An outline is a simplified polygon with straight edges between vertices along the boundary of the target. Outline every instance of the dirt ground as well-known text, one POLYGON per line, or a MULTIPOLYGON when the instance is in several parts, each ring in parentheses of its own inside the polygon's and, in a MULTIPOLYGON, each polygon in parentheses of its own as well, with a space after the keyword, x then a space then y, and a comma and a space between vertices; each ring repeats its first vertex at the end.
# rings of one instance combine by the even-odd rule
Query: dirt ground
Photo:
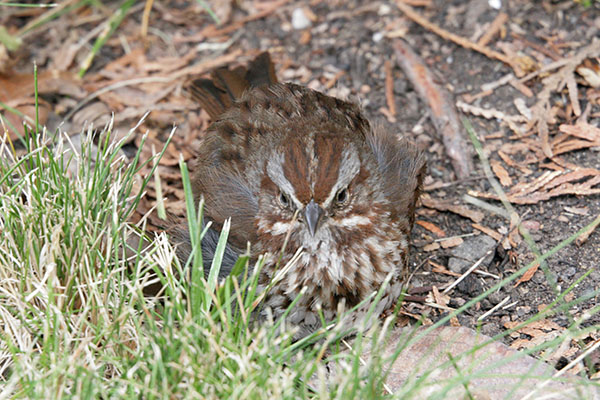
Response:
MULTIPOLYGON (((124 133, 148 109, 152 110, 139 131, 149 131, 149 144, 160 148, 174 124, 179 127, 160 167, 170 212, 182 216, 183 204, 177 165, 180 150, 188 160, 208 117, 182 95, 182 84, 192 76, 222 62, 243 63, 260 52, 269 49, 281 80, 299 82, 332 95, 359 100, 372 122, 416 140, 427 153, 428 165, 424 205, 419 210, 413 236, 411 263, 414 267, 411 284, 420 300, 405 305, 406 314, 425 315, 436 321, 450 309, 458 307, 534 259, 534 252, 507 218, 465 202, 464 194, 494 194, 481 163, 473 151, 474 168, 469 178, 457 179, 441 140, 432 123, 429 108, 397 62, 392 43, 402 37, 419 55, 455 102, 461 101, 473 107, 527 118, 545 87, 543 79, 557 70, 548 71, 518 85, 504 84, 478 97, 483 85, 495 82, 510 73, 525 75, 555 61, 567 59, 600 35, 600 4, 586 6, 572 1, 501 1, 497 10, 492 0, 410 1, 414 10, 433 24, 476 43, 502 12, 507 18, 486 46, 518 61, 519 68, 458 45, 407 18, 393 2, 381 1, 277 1, 208 2, 223 21, 218 27, 195 1, 155 1, 145 41, 141 37, 143 3, 136 5, 96 57, 82 80, 75 77, 95 38, 86 35, 106 20, 117 4, 108 3, 106 10, 80 9, 36 29, 24 39, 25 44, 5 57, 0 82, 0 102, 22 99, 16 106, 24 110, 31 105, 31 89, 23 90, 35 60, 44 81, 59 83, 42 89, 44 122, 52 129, 63 121, 62 129, 77 135, 86 120, 102 127, 111 111, 115 113, 115 129, 124 133), (489 274, 473 274, 446 294, 437 294, 475 262, 463 253, 488 251, 493 251, 478 269, 489 274), (390 114, 390 98, 386 96, 386 60, 391 64, 395 116, 390 114), (480 241, 482 228, 497 238, 480 241), (450 212, 460 206, 468 212, 450 212), (451 259, 467 258, 466 264, 451 259), (103 94, 96 91, 109 87, 103 94), (506 245, 498 244, 498 236, 506 245)), ((520 119, 517 129, 495 113, 489 120, 469 111, 459 115, 470 118, 493 168, 508 194, 517 185, 540 184, 528 192, 531 204, 513 204, 539 250, 543 254, 600 215, 600 186, 586 179, 600 176, 600 135, 592 128, 600 125, 600 92, 579 75, 575 75, 582 117, 576 116, 567 85, 550 93, 549 139, 553 147, 570 140, 560 126, 574 126, 586 120, 596 138, 583 145, 548 158, 540 148, 540 135, 535 126, 516 133, 528 123, 520 119), (564 177, 567 186, 542 184, 540 177, 553 172, 564 177), (535 199, 553 189, 566 189, 548 199, 535 199), (573 178, 566 174, 584 168, 588 175, 573 178), (588 184, 584 189, 572 189, 578 184, 588 184)), ((588 299, 569 307, 528 332, 522 331, 502 339, 516 347, 528 347, 559 332, 597 305, 600 282, 600 232, 596 231, 581 245, 570 244, 548 260, 548 275, 540 268, 530 278, 517 286, 511 283, 486 298, 458 318, 459 324, 475 328, 479 317, 496 307, 481 323, 482 333, 494 335, 504 332, 513 322, 526 320, 589 272, 565 299, 571 302, 583 296, 588 299)), ((15 33, 42 11, 11 11, 0 15, 0 23, 15 33)), ((585 325, 600 324, 599 314, 594 310, 585 325)), ((586 60, 599 72, 598 54, 586 60)), ((133 153, 141 141, 136 136, 127 148, 133 153)), ((153 190, 141 215, 152 206, 153 190)), ((499 201, 481 198, 491 205, 502 207, 499 201)), ((144 150, 144 157, 151 156, 151 150, 144 150)))

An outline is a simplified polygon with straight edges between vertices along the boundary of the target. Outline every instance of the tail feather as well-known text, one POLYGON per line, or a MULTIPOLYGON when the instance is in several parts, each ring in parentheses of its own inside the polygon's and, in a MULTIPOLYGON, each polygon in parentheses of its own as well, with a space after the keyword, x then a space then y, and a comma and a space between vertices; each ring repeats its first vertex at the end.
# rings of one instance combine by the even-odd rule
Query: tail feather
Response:
POLYGON ((192 81, 187 85, 187 89, 192 99, 205 109, 213 120, 215 119, 229 108, 233 102, 240 98, 247 89, 277 83, 274 66, 271 60, 268 52, 264 52, 251 61, 247 68, 242 66, 232 69, 224 67, 214 70, 211 74, 211 79, 196 79, 192 81))

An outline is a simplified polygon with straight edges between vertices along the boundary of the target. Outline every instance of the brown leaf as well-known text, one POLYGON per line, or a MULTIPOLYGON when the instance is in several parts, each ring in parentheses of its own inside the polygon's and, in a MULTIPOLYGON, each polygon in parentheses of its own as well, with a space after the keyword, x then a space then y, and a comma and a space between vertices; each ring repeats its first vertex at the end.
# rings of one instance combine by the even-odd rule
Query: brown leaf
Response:
POLYGON ((428 262, 432 267, 432 272, 436 273, 440 273, 456 277, 460 277, 462 275, 461 274, 453 272, 442 265, 435 262, 431 260, 428 260, 428 262))
POLYGON ((559 127, 560 132, 566 133, 566 134, 591 141, 596 141, 600 140, 600 128, 589 124, 585 122, 579 122, 575 125, 571 125, 561 124, 559 127))
POLYGON ((594 221, 589 231, 586 232, 581 235, 576 239, 576 243, 578 246, 582 246, 588 239, 589 237, 595 230, 600 224, 600 214, 594 221))
MULTIPOLYGON (((10 111, 5 111, 0 106, 0 115, 7 121, 6 126, 11 140, 15 140, 17 135, 10 126, 14 127, 20 136, 24 136, 25 132, 24 123, 25 122, 30 132, 35 131, 34 126, 35 125, 36 113, 35 100, 32 98, 21 98, 7 102, 7 105, 23 115, 21 116, 10 111)), ((38 122, 42 127, 46 124, 50 111, 49 105, 44 101, 40 99, 37 112, 38 118, 38 122)), ((5 125, 0 123, 0 130, 2 130, 5 125)))
POLYGON ((463 239, 460 237, 453 237, 446 239, 439 242, 444 249, 455 247, 463 243, 463 239))
POLYGON ((441 229, 439 227, 432 223, 427 221, 418 220, 414 222, 427 230, 433 233, 438 237, 445 237, 446 233, 441 229))
POLYGON ((435 242, 428 244, 423 247, 423 251, 428 252, 434 251, 439 249, 440 248, 440 244, 438 242, 435 242))
POLYGON ((494 161, 490 161, 490 164, 494 173, 495 173, 498 178, 503 186, 511 186, 512 184, 512 180, 509 175, 508 171, 504 168, 500 162, 493 160, 494 161))
POLYGON ((579 102, 578 93, 578 89, 574 74, 571 73, 565 77, 566 85, 568 90, 569 98, 571 102, 573 110, 574 115, 578 117, 581 115, 581 108, 579 102))
POLYGON ((512 187, 512 188, 508 194, 509 197, 515 197, 517 196, 522 197, 534 192, 556 177, 561 175, 560 171, 547 171, 533 181, 529 182, 521 182, 512 187))
POLYGON ((515 284, 514 287, 515 288, 521 284, 521 283, 529 281, 533 276, 538 269, 540 265, 539 263, 535 263, 534 265, 527 270, 515 284))
MULTIPOLYGON (((432 393, 446 393, 442 397, 448 399, 463 399, 467 398, 488 399, 521 399, 531 394, 533 389, 537 389, 533 398, 553 398, 557 397, 594 399, 598 398, 595 386, 580 378, 548 379, 548 385, 540 385, 540 377, 550 377, 557 372, 553 366, 524 353, 520 353, 478 331, 462 327, 454 327, 444 326, 425 333, 423 329, 415 332, 415 328, 393 329, 384 342, 364 341, 361 351, 361 358, 365 360, 373 359, 373 345, 378 347, 377 357, 383 359, 393 358, 394 362, 389 365, 385 383, 390 392, 399 395, 416 379, 420 379, 418 387, 411 392, 413 398, 420 399, 430 398, 432 393), (481 379, 470 379, 468 387, 458 384, 447 390, 448 382, 458 381, 463 375, 466 370, 470 375, 481 376, 481 379)), ((346 371, 333 360, 326 369, 329 373, 327 381, 336 382, 346 371)), ((323 379, 315 375, 309 382, 315 387, 322 387, 323 379)))
POLYGON ((557 155, 565 153, 576 150, 584 149, 593 147, 600 146, 600 140, 592 142, 585 140, 571 140, 566 142, 561 143, 554 148, 554 154, 557 155))
POLYGON ((484 217, 483 213, 478 211, 472 210, 464 206, 451 204, 447 202, 444 202, 438 199, 432 198, 428 195, 424 195, 421 197, 421 201, 424 206, 428 208, 435 209, 439 211, 449 211, 453 213, 457 214, 470 219, 474 222, 478 223, 482 221, 484 217))
POLYGON ((579 181, 587 177, 600 176, 600 171, 593 168, 584 168, 574 171, 564 172, 554 178, 546 183, 541 189, 548 190, 563 184, 566 183, 579 181))
POLYGON ((498 232, 492 229, 482 225, 476 223, 472 223, 472 227, 479 230, 489 236, 498 241, 502 240, 503 235, 502 235, 498 232))

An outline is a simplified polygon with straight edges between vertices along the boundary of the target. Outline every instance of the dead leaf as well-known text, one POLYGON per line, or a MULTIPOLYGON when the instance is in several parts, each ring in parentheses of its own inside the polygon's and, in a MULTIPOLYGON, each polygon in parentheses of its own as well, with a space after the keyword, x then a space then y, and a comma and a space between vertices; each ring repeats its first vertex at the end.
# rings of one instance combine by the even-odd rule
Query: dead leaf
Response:
POLYGON ((595 62, 590 59, 586 59, 576 70, 584 79, 586 83, 590 86, 594 88, 600 88, 600 65, 598 61, 595 62))
POLYGON ((491 166, 493 171, 496 175, 500 181, 500 183, 504 186, 511 186, 512 184, 512 180, 510 177, 508 171, 497 161, 493 160, 489 162, 491 166))
POLYGON ((498 241, 502 240, 503 235, 492 229, 482 225, 475 223, 471 223, 472 227, 479 230, 489 236, 493 238, 498 242, 498 241))
POLYGON ((571 125, 561 124, 559 127, 560 132, 566 133, 566 134, 591 141, 600 141, 600 128, 589 124, 585 122, 579 122, 575 125, 571 125))
POLYGON ((438 242, 435 242, 428 244, 423 247, 423 251, 428 252, 434 251, 439 249, 440 248, 440 244, 438 242))
POLYGON ((414 222, 427 230, 435 234, 438 238, 447 236, 446 235, 446 233, 441 229, 434 224, 430 222, 426 221, 418 220, 414 222))
POLYGON ((440 273, 456 277, 460 277, 462 275, 461 274, 453 272, 442 265, 431 260, 428 260, 428 262, 432 267, 432 272, 436 273, 440 273))
POLYGON ((449 211, 467 218, 471 219, 473 222, 478 223, 482 221, 484 217, 483 213, 478 211, 472 210, 464 206, 452 204, 430 197, 427 193, 421 197, 421 201, 424 206, 428 208, 435 209, 439 211, 449 211))
MULTIPOLYGON (((14 132, 13 127, 22 138, 25 134, 24 122, 25 123, 30 132, 35 131, 36 110, 34 97, 29 98, 19 98, 8 102, 5 104, 24 116, 21 116, 11 111, 5 110, 0 107, 0 114, 5 121, 5 124, 11 140, 17 139, 17 133, 14 132)), ((46 102, 39 98, 37 113, 39 125, 44 126, 47 122, 50 111, 50 107, 46 102)))
POLYGON ((518 287, 521 283, 529 281, 533 276, 538 269, 540 265, 539 263, 536 263, 526 271, 518 280, 515 284, 513 288, 514 288, 518 287))
POLYGON ((463 243, 463 239, 460 237, 453 237, 446 239, 442 240, 439 242, 444 249, 455 247, 463 243))

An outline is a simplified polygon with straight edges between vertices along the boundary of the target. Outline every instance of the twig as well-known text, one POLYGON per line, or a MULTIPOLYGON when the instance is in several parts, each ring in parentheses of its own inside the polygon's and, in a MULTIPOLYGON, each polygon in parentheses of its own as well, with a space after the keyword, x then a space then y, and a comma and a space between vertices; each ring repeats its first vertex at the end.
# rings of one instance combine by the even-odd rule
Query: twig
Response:
POLYGON ((451 311, 456 311, 457 310, 451 307, 435 303, 429 302, 427 302, 427 301, 422 304, 424 305, 433 308, 441 309, 441 310, 453 312, 451 311))
POLYGON ((386 60, 384 64, 385 74, 385 93, 388 109, 391 116, 394 117, 396 116, 396 110, 394 94, 394 90, 392 68, 392 64, 390 60, 386 60))
POLYGON ((446 153, 450 159, 454 170, 459 179, 467 178, 473 169, 470 149, 465 142, 466 134, 460 123, 449 93, 434 82, 438 81, 422 61, 406 42, 401 39, 396 39, 393 44, 398 63, 412 83, 415 89, 430 108, 432 121, 443 142, 446 153))
POLYGON ((484 201, 471 196, 467 194, 463 195, 463 200, 468 203, 485 210, 491 213, 502 217, 510 221, 510 215, 505 209, 488 203, 484 201))
POLYGON ((149 21, 150 14, 151 12, 154 0, 146 0, 143 13, 142 16, 142 22, 140 30, 140 34, 143 40, 145 41, 147 40, 147 36, 149 21))
POLYGON ((584 233, 581 234, 576 240, 576 244, 579 246, 583 245, 588 239, 589 237, 600 224, 600 215, 598 215, 589 230, 584 233))
POLYGON ((469 237, 473 236, 476 234, 473 232, 470 233, 462 234, 449 237, 447 237, 436 239, 432 242, 441 242, 458 238, 469 237))
POLYGON ((219 57, 184 68, 175 72, 168 76, 156 76, 137 78, 116 82, 97 90, 86 97, 76 104, 74 108, 67 113, 62 121, 67 121, 80 109, 91 101, 103 94, 123 87, 142 84, 143 83, 169 83, 184 76, 189 75, 201 74, 224 64, 234 61, 240 55, 240 51, 232 51, 234 52, 219 57))
POLYGON ((600 54, 600 40, 596 39, 589 45, 581 49, 574 55, 565 60, 563 65, 560 70, 543 79, 544 86, 542 90, 538 95, 538 100, 532 108, 533 117, 530 123, 530 127, 537 125, 538 134, 541 140, 541 147, 543 152, 546 157, 550 158, 554 155, 549 140, 548 118, 550 107, 550 96, 552 92, 559 91, 566 85, 569 93, 569 97, 574 111, 576 115, 580 114, 581 110, 578 102, 577 87, 574 76, 575 70, 586 58, 600 54))
POLYGON ((456 286, 469 275, 477 268, 478 268, 485 259, 487 257, 496 249, 494 248, 489 250, 455 281, 446 288, 442 293, 445 294, 447 293, 456 286))
POLYGON ((490 25, 488 29, 482 37, 477 41, 477 45, 482 46, 486 46, 497 33, 501 30, 504 25, 508 20, 508 14, 501 12, 496 17, 490 25))
POLYGON ((553 51, 547 48, 536 43, 530 41, 518 33, 512 32, 511 35, 516 39, 520 41, 529 47, 547 56, 553 60, 557 61, 562 59, 561 55, 560 55, 553 51))
POLYGON ((539 384, 529 393, 522 399, 525 400, 530 399, 538 392, 552 382, 555 382, 557 377, 558 378, 567 371, 577 364, 584 358, 597 349, 600 345, 600 340, 596 340, 594 344, 581 354, 569 363, 563 368, 555 373, 552 377, 539 384))
POLYGON ((465 48, 476 51, 490 58, 496 59, 512 67, 513 67, 511 60, 506 56, 487 47, 472 42, 465 38, 450 32, 432 23, 413 10, 412 8, 400 0, 396 0, 396 5, 405 15, 416 23, 445 39, 453 42, 465 48))
POLYGON ((510 296, 507 296, 500 302, 492 308, 478 318, 477 321, 479 322, 483 320, 500 308, 506 303, 510 300, 510 296))

